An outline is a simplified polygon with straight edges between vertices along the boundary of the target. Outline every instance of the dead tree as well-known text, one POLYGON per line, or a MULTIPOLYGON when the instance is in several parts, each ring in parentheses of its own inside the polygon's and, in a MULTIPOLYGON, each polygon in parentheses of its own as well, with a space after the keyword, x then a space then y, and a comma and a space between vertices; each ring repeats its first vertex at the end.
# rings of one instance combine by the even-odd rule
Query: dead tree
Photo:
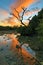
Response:
MULTIPOLYGON (((23 11, 21 16, 20 16, 18 11, 14 8, 14 9, 18 15, 18 17, 13 13, 9 13, 12 15, 18 19, 16 20, 19 20, 20 21, 22 25, 26 26, 23 22, 23 18, 25 13, 27 10, 27 8, 22 8, 23 11)), ((28 20, 30 21, 31 16, 27 19, 25 20, 28 20)), ((29 10, 28 9, 28 11, 29 11, 29 10)))

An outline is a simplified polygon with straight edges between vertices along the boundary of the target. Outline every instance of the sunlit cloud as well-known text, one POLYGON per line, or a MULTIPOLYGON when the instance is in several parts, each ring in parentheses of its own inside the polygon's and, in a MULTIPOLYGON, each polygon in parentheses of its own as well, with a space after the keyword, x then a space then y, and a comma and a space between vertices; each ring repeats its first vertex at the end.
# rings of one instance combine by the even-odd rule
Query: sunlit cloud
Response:
POLYGON ((0 19, 3 19, 1 20, 8 18, 10 15, 6 10, 0 9, 0 19))
POLYGON ((2 21, 0 19, 0 26, 12 26, 10 27, 16 26, 20 26, 21 24, 21 22, 13 18, 8 18, 10 19, 6 19, 2 21))
POLYGON ((10 6, 13 14, 14 14, 18 17, 17 13, 16 13, 14 8, 16 8, 16 10, 20 13, 22 11, 22 7, 26 7, 25 8, 32 4, 34 1, 35 0, 18 0, 10 6), (16 6, 16 4, 17 4, 17 5, 16 6))
MULTIPOLYGON (((16 9, 20 13, 22 12, 22 7, 29 9, 28 8, 31 4, 39 2, 39 0, 17 0, 17 1, 11 5, 11 9, 12 11, 10 11, 18 17, 18 15, 17 12, 15 10, 16 9), (17 4, 17 5, 16 5, 17 4), (14 8, 15 8, 15 9, 14 8)), ((33 12, 35 12, 35 11, 32 11, 32 12, 27 12, 26 14, 29 13, 29 15, 34 13, 33 12)), ((37 11, 36 12, 37 12, 37 11)))
POLYGON ((31 5, 33 3, 39 0, 18 0, 13 4, 11 6, 12 9, 15 8, 20 12, 22 9, 21 7, 27 7, 31 5))
POLYGON ((34 15, 40 11, 40 9, 35 9, 31 11, 28 11, 23 15, 28 16, 35 14, 34 15))
POLYGON ((16 19, 12 17, 11 19, 10 17, 8 22, 12 27, 15 26, 20 26, 21 25, 20 21, 19 21, 16 19))

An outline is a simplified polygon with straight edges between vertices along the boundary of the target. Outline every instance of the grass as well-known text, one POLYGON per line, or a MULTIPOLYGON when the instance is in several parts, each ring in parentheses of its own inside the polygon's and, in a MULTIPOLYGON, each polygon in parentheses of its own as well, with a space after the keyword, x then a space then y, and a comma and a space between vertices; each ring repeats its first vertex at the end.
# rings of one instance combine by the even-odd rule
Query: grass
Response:
POLYGON ((43 65, 43 62, 41 62, 41 65, 43 65))

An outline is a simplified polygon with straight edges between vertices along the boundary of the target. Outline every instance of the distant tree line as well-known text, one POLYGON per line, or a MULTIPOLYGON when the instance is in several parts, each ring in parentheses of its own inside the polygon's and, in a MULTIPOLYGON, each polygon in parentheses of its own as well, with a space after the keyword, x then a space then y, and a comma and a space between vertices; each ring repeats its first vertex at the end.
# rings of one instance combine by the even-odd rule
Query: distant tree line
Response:
POLYGON ((0 26, 0 31, 3 30, 10 30, 8 31, 12 30, 16 30, 18 27, 17 26, 11 27, 12 26, 7 26, 3 27, 5 26, 0 26))

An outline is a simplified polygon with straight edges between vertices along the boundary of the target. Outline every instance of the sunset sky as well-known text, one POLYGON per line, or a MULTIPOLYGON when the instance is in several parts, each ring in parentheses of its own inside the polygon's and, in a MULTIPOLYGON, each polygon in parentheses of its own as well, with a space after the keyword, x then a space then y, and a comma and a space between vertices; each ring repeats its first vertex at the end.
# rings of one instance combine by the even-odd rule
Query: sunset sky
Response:
MULTIPOLYGON (((16 9, 20 14, 22 11, 21 7, 27 7, 28 10, 29 8, 30 12, 25 13, 24 18, 24 20, 26 16, 26 18, 30 16, 35 16, 33 15, 37 14, 38 11, 41 11, 39 10, 43 8, 43 0, 0 0, 0 25, 7 26, 8 25, 9 26, 20 25, 20 22, 12 16, 10 14, 11 12, 15 14, 16 16, 16 13, 14 13, 14 8, 16 8, 16 9), (11 17, 11 18, 10 19, 10 17, 11 17), (2 20, 3 20, 3 21, 2 22, 2 20), (8 20, 9 20, 9 21, 8 22, 8 20)), ((27 20, 27 22, 28 22, 28 21, 27 20)))

